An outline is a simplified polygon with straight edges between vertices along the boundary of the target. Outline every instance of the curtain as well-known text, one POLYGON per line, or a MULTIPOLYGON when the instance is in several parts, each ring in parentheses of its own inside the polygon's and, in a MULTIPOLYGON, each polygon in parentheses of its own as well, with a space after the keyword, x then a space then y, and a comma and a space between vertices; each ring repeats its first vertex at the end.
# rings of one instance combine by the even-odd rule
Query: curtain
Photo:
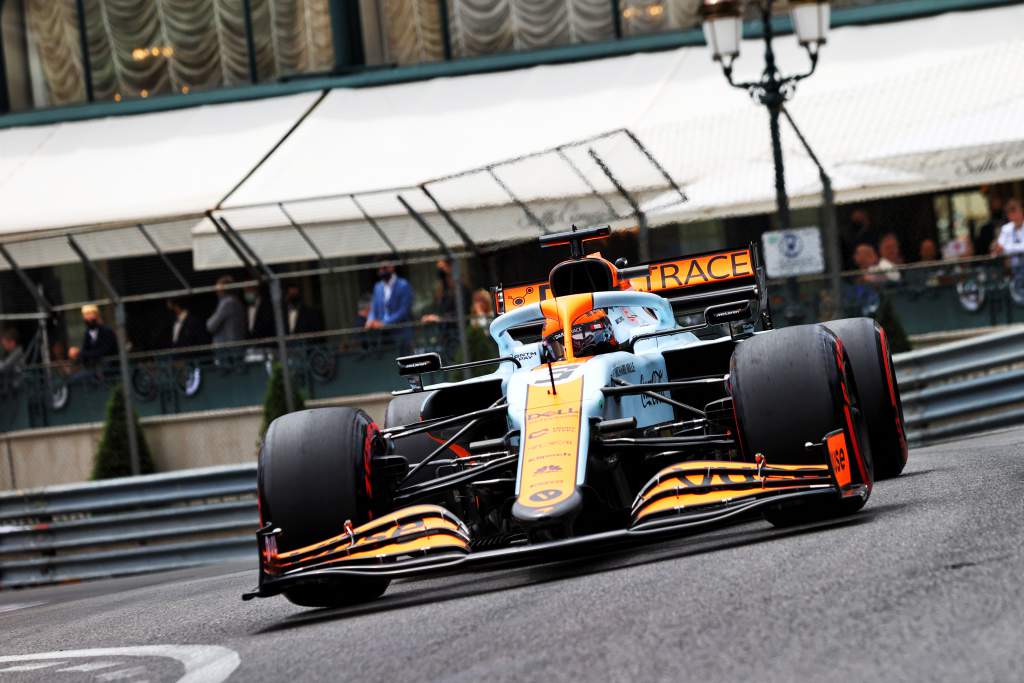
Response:
MULTIPOLYGON (((596 42, 615 38, 611 0, 448 0, 448 20, 452 54, 454 58, 468 57, 575 43, 596 42)), ((445 57, 439 0, 381 0, 378 9, 384 35, 386 60, 398 64, 407 64, 441 60, 445 57)))
POLYGON ((662 32, 696 27, 700 25, 699 8, 702 0, 621 0, 623 35, 636 35, 662 32))
POLYGON ((453 56, 466 57, 510 51, 528 50, 573 43, 586 43, 614 39, 614 19, 612 15, 612 3, 607 0, 449 0, 449 17, 453 56))
POLYGON ((76 10, 73 2, 47 2, 43 0, 28 3, 26 15, 27 31, 39 55, 44 77, 47 83, 50 103, 56 105, 79 102, 85 99, 76 10))
MULTIPOLYGON (((88 46, 94 94, 97 99, 112 99, 235 85, 250 82, 249 60, 242 0, 84 0, 88 46)), ((271 80, 290 74, 331 69, 334 60, 329 0, 252 0, 253 35, 258 79, 271 80)), ((84 100, 83 72, 75 0, 26 0, 26 21, 39 54, 52 103, 62 104, 84 100)))
POLYGON ((444 56, 443 37, 438 0, 382 0, 378 5, 384 30, 385 46, 385 61, 398 64, 409 64, 442 60, 444 56))

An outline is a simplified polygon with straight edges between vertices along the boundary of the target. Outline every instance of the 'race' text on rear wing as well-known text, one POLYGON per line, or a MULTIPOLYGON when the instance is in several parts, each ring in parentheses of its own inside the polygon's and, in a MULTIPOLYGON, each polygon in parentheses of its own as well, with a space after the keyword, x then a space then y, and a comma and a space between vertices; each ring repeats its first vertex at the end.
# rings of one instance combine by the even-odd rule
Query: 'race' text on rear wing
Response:
MULTIPOLYGON (((752 246, 748 248, 694 255, 618 269, 620 288, 662 294, 674 305, 700 307, 722 300, 758 299, 763 288, 759 282, 763 278, 756 249, 752 246)), ((551 297, 548 283, 544 281, 503 287, 499 286, 494 289, 495 309, 498 315, 551 297)))

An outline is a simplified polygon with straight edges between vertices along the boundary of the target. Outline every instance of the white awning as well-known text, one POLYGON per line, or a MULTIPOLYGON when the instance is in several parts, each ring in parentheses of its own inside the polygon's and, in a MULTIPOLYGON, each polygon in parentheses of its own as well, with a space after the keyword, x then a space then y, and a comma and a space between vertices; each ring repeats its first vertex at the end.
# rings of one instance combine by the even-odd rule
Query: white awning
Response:
POLYGON ((157 113, 0 130, 0 238, 57 228, 131 222, 146 222, 153 218, 196 215, 215 207, 261 160, 315 101, 320 93, 306 93, 274 99, 197 107, 157 113))
MULTIPOLYGON (((412 184, 618 128, 631 128, 686 189, 691 202, 665 210, 661 219, 683 220, 771 210, 775 199, 766 111, 741 91, 730 88, 703 46, 610 59, 367 89, 333 91, 279 150, 224 203, 227 207, 412 184)), ((1024 6, 945 14, 916 20, 834 30, 823 48, 818 73, 801 84, 788 108, 832 174, 840 202, 1024 176, 1024 167, 1008 160, 1001 171, 958 173, 957 164, 985 147, 1024 142, 1024 35, 1024 6), (914 155, 946 154, 947 170, 911 162, 914 155)), ((796 205, 818 203, 817 171, 783 122, 788 185, 796 205)), ((578 195, 578 182, 569 176, 555 177, 526 169, 508 183, 549 196, 578 195)), ((806 70, 809 61, 792 36, 776 39, 778 61, 787 74, 806 70)), ((745 41, 736 69, 736 80, 756 80, 763 65, 761 42, 745 41)), ((454 206, 489 204, 475 191, 446 199, 454 206)), ((638 165, 612 169, 625 176, 640 172, 638 165)))

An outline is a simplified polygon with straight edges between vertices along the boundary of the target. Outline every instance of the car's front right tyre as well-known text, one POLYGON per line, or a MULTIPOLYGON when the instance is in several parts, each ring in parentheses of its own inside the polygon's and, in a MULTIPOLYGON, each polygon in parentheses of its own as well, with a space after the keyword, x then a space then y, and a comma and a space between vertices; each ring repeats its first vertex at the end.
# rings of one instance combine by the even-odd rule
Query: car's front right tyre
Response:
MULTIPOLYGON (((342 533, 346 520, 359 527, 371 518, 370 458, 375 426, 371 418, 362 411, 347 407, 328 407, 290 413, 273 421, 267 431, 259 453, 258 486, 262 522, 279 527, 278 550, 284 552, 304 547, 342 533)), ((299 584, 285 591, 284 596, 295 604, 311 607, 333 607, 364 602, 381 596, 390 582, 387 578, 346 576, 331 580, 299 584)))

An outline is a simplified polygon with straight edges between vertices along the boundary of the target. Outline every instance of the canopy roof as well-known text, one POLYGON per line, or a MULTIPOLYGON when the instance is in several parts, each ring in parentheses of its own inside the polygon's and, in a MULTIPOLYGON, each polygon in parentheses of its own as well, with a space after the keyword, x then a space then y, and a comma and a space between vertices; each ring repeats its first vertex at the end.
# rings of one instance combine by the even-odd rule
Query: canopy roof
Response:
POLYGON ((146 222, 159 217, 194 215, 215 207, 259 162, 317 100, 319 93, 305 93, 273 99, 209 106, 140 115, 0 130, 0 238, 9 238, 14 234, 110 223, 146 222))

